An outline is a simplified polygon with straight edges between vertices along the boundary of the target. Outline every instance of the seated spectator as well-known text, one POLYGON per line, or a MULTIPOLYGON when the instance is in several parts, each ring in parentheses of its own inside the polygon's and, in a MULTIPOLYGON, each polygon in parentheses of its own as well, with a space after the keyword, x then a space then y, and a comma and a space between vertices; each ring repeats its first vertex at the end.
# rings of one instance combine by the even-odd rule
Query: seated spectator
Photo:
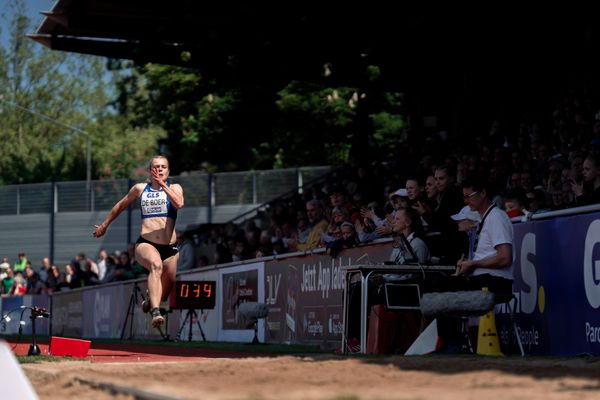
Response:
POLYGON ((84 254, 80 253, 76 258, 71 261, 70 265, 73 272, 71 276, 71 280, 69 284, 69 288, 75 288, 82 287, 84 283, 83 271, 80 262, 77 260, 84 254))
POLYGON ((321 245, 325 247, 330 243, 340 238, 341 236, 341 228, 342 223, 349 219, 349 213, 347 209, 343 207, 334 207, 331 212, 330 222, 328 226, 327 230, 321 233, 321 245))
POLYGON ((383 221, 378 215, 384 215, 384 211, 379 207, 376 202, 370 202, 366 208, 361 208, 362 219, 355 220, 355 230, 357 234, 359 243, 367 243, 379 238, 381 236, 376 231, 377 226, 375 221, 383 221))
POLYGON ((293 250, 304 251, 318 247, 321 241, 321 233, 327 229, 328 223, 327 219, 323 215, 324 210, 319 200, 309 200, 306 204, 306 209, 310 225, 310 231, 305 244, 291 237, 288 241, 288 247, 293 250))
POLYGON ((539 187, 527 192, 526 195, 528 202, 527 210, 531 213, 534 214, 550 211, 547 205, 546 199, 546 195, 542 189, 539 187))
POLYGON ((418 202, 424 202, 427 197, 425 193, 425 188, 420 178, 414 177, 409 177, 406 181, 406 191, 408 199, 408 206, 412 207, 412 206, 418 202))
POLYGON ((68 287, 68 286, 65 280, 65 274, 59 270, 59 268, 55 265, 50 266, 50 271, 47 282, 47 285, 49 293, 58 292, 64 287, 68 287))
POLYGON ((177 243, 179 250, 179 256, 177 268, 177 271, 183 271, 191 269, 195 267, 195 251, 191 241, 181 230, 176 232, 177 243))
POLYGON ((23 296, 26 292, 27 291, 25 278, 23 276, 21 272, 20 271, 15 273, 13 284, 11 289, 10 290, 9 295, 12 296, 23 296))
POLYGON ((399 210, 392 223, 392 234, 396 239, 396 243, 390 257, 396 264, 405 264, 411 262, 418 262, 422 264, 430 263, 430 255, 429 250, 426 244, 420 237, 423 233, 423 229, 420 218, 416 210, 409 208, 399 210), (404 235, 410 245, 410 249, 406 248, 404 241, 397 238, 400 234, 404 235))
POLYGON ((135 277, 135 273, 132 267, 131 260, 128 252, 125 251, 120 253, 118 258, 118 262, 115 267, 113 274, 114 274, 114 280, 120 281, 134 279, 135 277))
POLYGON ((344 221, 339 227, 339 238, 336 234, 336 239, 332 241, 327 244, 327 251, 332 257, 336 257, 342 249, 355 247, 359 243, 355 229, 355 227, 353 223, 349 221, 344 221))
POLYGON ((271 256, 273 255, 272 251, 268 248, 264 246, 259 246, 255 253, 254 258, 258 258, 271 256))
POLYGON ((571 183, 572 189, 576 197, 576 204, 580 206, 600 203, 600 156, 597 154, 590 154, 585 159, 583 163, 583 182, 578 182, 572 181, 571 183))
POLYGON ((360 218, 360 213, 359 208, 354 201, 349 198, 347 190, 343 185, 334 185, 330 190, 330 203, 332 207, 345 208, 350 216, 350 221, 354 221, 358 218, 360 218))
POLYGON ((364 222, 355 227, 358 233, 360 242, 365 243, 382 237, 389 236, 392 230, 392 223, 399 210, 406 208, 409 203, 407 190, 405 188, 401 188, 389 194, 389 202, 393 208, 390 213, 385 215, 385 218, 381 219, 376 213, 376 209, 372 207, 361 209, 361 214, 364 222))
POLYGON ((519 191, 515 189, 506 195, 504 200, 505 210, 510 219, 519 216, 525 215, 525 200, 523 195, 519 191))
POLYGON ((84 268, 82 272, 82 281, 84 286, 96 285, 100 283, 97 273, 94 271, 98 271, 97 265, 92 259, 88 258, 84 264, 84 268))
POLYGON ((550 200, 550 209, 554 211, 554 210, 558 210, 565 209, 566 207, 566 203, 564 198, 564 194, 562 190, 554 190, 556 191, 549 192, 550 200))

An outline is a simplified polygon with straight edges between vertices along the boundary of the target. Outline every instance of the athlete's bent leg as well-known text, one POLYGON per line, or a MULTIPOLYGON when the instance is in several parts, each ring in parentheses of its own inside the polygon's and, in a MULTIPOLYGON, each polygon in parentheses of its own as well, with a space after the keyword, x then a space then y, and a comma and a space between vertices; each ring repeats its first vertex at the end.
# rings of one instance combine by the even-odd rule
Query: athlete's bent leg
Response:
POLYGON ((160 305, 163 293, 162 286, 163 265, 158 252, 152 245, 145 243, 140 243, 136 245, 135 255, 136 253, 136 260, 141 264, 149 271, 148 280, 148 292, 150 304, 151 314, 153 317, 152 323, 154 327, 160 326, 164 322, 164 318, 160 314, 158 308, 160 305))
POLYGON ((161 300, 163 301, 167 300, 172 290, 176 280, 176 272, 179 255, 180 254, 176 254, 170 257, 163 261, 163 269, 161 277, 162 289, 162 295, 161 300))

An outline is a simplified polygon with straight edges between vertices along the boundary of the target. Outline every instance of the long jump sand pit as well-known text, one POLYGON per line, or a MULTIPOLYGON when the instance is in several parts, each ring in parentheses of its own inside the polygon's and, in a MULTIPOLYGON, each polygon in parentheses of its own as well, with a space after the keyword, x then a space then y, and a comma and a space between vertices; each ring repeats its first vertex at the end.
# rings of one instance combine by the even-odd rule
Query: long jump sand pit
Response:
POLYGON ((107 353, 80 361, 45 362, 21 365, 41 399, 132 399, 136 398, 159 399, 325 399, 329 400, 388 399, 458 399, 462 400, 515 399, 542 400, 565 399, 600 399, 600 359, 596 357, 483 357, 472 355, 440 355, 409 357, 397 356, 361 357, 326 354, 263 356, 231 353, 205 354, 200 350, 189 356, 161 354, 158 362, 138 355, 112 357, 107 353))

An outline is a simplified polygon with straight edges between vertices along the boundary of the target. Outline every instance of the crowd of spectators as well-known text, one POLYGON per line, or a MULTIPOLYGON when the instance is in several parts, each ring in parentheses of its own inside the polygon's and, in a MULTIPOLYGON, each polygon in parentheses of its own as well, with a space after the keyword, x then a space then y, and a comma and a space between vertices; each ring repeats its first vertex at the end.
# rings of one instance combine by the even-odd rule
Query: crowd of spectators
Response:
POLYGON ((97 259, 88 258, 82 253, 78 254, 67 264, 61 268, 55 264, 51 264, 49 257, 44 257, 36 269, 24 253, 20 253, 16 262, 11 266, 8 258, 4 257, 0 266, 0 295, 5 296, 18 296, 26 294, 49 294, 59 291, 63 291, 81 287, 136 278, 144 275, 147 271, 133 259, 133 244, 131 244, 126 251, 117 251, 109 255, 107 251, 103 249, 99 251, 97 259))
MULTIPOLYGON (((447 134, 434 134, 402 143, 400 153, 392 160, 338 169, 323 181, 303 188, 302 192, 270 203, 265 213, 241 224, 207 225, 194 232, 178 232, 177 237, 180 248, 179 271, 198 267, 323 248, 334 257, 342 249, 403 233, 412 240, 419 239, 413 246, 419 250, 418 261, 454 263, 469 251, 468 229, 461 229, 456 217, 463 212, 464 200, 460 184, 470 175, 485 176, 495 204, 512 218, 555 210, 600 203, 600 109, 589 94, 571 94, 561 99, 545 120, 522 122, 516 126, 503 126, 500 121, 491 121, 489 130, 468 140, 450 140, 447 134)), ((126 251, 109 254, 103 249, 95 260, 80 254, 61 269, 44 258, 39 268, 34 269, 23 253, 11 267, 6 257, 0 265, 1 295, 20 295, 26 293, 50 293, 65 289, 136 278, 147 273, 133 258, 133 243, 126 251)))
MULTIPOLYGON (((37 268, 30 262, 25 253, 19 253, 16 261, 11 265, 8 257, 4 257, 0 265, 0 296, 19 296, 25 294, 49 294, 60 291, 64 291, 81 287, 140 278, 148 275, 148 271, 134 259, 134 243, 130 243, 125 251, 115 251, 109 254, 106 249, 101 249, 95 259, 88 257, 82 253, 77 254, 70 262, 61 267, 51 263, 49 257, 44 257, 37 268)), ((178 270, 192 269, 195 265, 195 250, 191 241, 186 238, 183 232, 177 231, 177 238, 180 254, 178 270)))
POLYGON ((254 218, 242 224, 212 225, 198 232, 197 244, 215 249, 209 260, 210 264, 231 262, 323 247, 333 255, 342 249, 398 233, 394 227, 397 219, 407 218, 405 210, 415 210, 421 218, 423 229, 420 233, 436 260, 454 263, 468 251, 468 237, 451 217, 461 211, 465 203, 460 186, 467 176, 475 174, 486 177, 495 204, 507 213, 511 218, 574 207, 600 203, 600 109, 589 93, 579 94, 571 93, 560 100, 545 119, 524 121, 514 126, 503 126, 501 121, 491 121, 488 130, 467 140, 451 140, 447 134, 435 134, 405 142, 394 160, 339 169, 323 182, 304 188, 302 192, 290 198, 279 199, 271 203, 265 216, 254 218))

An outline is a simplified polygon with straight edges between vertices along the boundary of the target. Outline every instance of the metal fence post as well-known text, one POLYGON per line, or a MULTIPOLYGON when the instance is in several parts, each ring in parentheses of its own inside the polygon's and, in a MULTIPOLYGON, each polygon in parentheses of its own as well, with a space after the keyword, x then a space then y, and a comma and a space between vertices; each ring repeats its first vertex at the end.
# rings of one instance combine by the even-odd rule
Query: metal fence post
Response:
POLYGON ((208 173, 208 196, 207 219, 207 223, 211 224, 213 217, 213 208, 216 202, 215 185, 215 178, 213 173, 208 173))
MULTIPOLYGON (((126 240, 126 244, 125 249, 128 245, 131 241, 132 221, 133 203, 131 203, 127 208, 127 221, 126 240)), ((127 179, 128 185, 128 189, 132 187, 133 183, 132 179, 127 179)))
POLYGON ((50 229, 49 234, 50 236, 49 241, 50 243, 49 256, 51 264, 55 263, 54 262, 55 246, 55 218, 57 210, 57 186, 55 182, 51 182, 50 199, 50 205, 49 209, 50 215, 50 229))
POLYGON ((16 207, 16 214, 19 215, 20 215, 20 200, 21 198, 20 193, 21 185, 17 185, 17 190, 16 207))
POLYGON ((253 171, 252 174, 252 184, 253 196, 252 194, 253 203, 251 204, 257 204, 258 202, 258 191, 257 184, 258 186, 257 179, 257 171, 253 171))
POLYGON ((297 170, 297 178, 298 194, 302 194, 303 192, 303 176, 302 171, 299 167, 297 170))

